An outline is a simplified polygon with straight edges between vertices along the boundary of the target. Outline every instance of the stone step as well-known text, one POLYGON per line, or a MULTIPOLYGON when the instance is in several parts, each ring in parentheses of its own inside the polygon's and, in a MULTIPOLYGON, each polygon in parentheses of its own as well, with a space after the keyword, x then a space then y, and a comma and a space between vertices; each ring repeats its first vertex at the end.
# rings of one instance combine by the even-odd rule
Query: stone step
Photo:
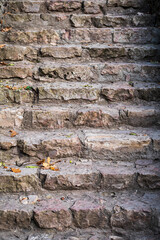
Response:
POLYGON ((41 83, 37 84, 31 83, 32 84, 27 83, 27 85, 13 82, 3 85, 0 89, 1 94, 0 97, 0 104, 2 105, 11 103, 15 104, 34 103, 47 103, 51 102, 58 103, 56 102, 80 103, 84 102, 89 103, 93 102, 94 103, 102 102, 106 103, 117 102, 126 102, 139 103, 145 101, 159 101, 160 95, 160 85, 155 83, 134 83, 134 86, 129 83, 120 82, 111 84, 96 84, 83 82, 79 83, 78 82, 70 83, 61 82, 49 83, 41 83), (23 89, 29 84, 30 90, 23 89))
POLYGON ((159 118, 160 120, 160 108, 159 104, 136 105, 131 105, 126 103, 124 104, 111 104, 107 106, 105 105, 90 104, 90 105, 83 104, 83 106, 73 104, 67 105, 69 104, 61 104, 56 106, 52 106, 48 104, 44 106, 37 105, 30 107, 11 107, 7 106, 1 107, 0 116, 0 128, 9 128, 34 129, 50 129, 73 128, 85 127, 100 128, 118 128, 121 126, 146 127, 150 127, 154 125, 160 126, 159 118))
POLYGON ((131 131, 127 130, 128 131, 122 130, 113 130, 115 131, 107 130, 94 130, 94 132, 89 130, 83 130, 83 137, 82 142, 85 149, 83 155, 95 159, 100 159, 116 161, 119 160, 135 161, 135 159, 159 159, 160 155, 159 148, 159 141, 160 133, 158 130, 153 132, 146 129, 140 129, 139 131, 137 127, 136 129, 131 131))
POLYGON ((49 156, 53 159, 58 159, 70 157, 78 157, 89 158, 97 160, 98 159, 110 161, 135 161, 138 159, 159 159, 160 155, 160 131, 156 129, 154 130, 142 128, 118 130, 112 130, 94 129, 64 130, 41 131, 24 131, 16 130, 17 135, 13 138, 8 130, 1 131, 0 140, 0 147, 1 149, 0 153, 1 161, 8 163, 13 163, 17 162, 18 164, 25 161, 29 161, 33 162, 44 159, 49 156))
POLYGON ((106 3, 107 2, 103 0, 93 1, 84 1, 80 0, 72 1, 64 0, 60 2, 58 1, 49 1, 47 2, 43 0, 44 1, 24 1, 16 0, 18 1, 12 0, 14 1, 9 1, 8 5, 7 3, 6 11, 12 13, 35 13, 56 12, 75 13, 73 12, 79 13, 96 14, 103 13, 113 8, 117 11, 124 11, 124 13, 127 8, 130 11, 126 11, 128 13, 132 13, 132 14, 141 9, 143 11, 148 11, 150 6, 146 0, 133 0, 129 1, 123 0, 110 0, 106 3))
MULTIPOLYGON (((41 28, 37 30, 36 27, 34 30, 33 28, 29 30, 25 27, 26 30, 12 30, 4 34, 4 40, 8 42, 24 44, 34 43, 53 44, 51 45, 64 44, 75 44, 79 43, 80 44, 97 43, 102 44, 100 43, 111 44, 115 43, 118 44, 160 44, 160 29, 152 27, 143 27, 133 28, 129 27, 123 28, 96 28, 98 29, 92 28, 81 28, 63 29, 55 30, 48 27, 42 28, 42 25, 41 28)), ((31 25, 34 26, 36 25, 31 25)))
POLYGON ((33 193, 38 192, 42 192, 44 189, 52 191, 63 190, 90 190, 117 191, 126 189, 130 189, 139 191, 143 189, 148 189, 153 190, 160 189, 160 163, 157 161, 142 160, 138 160, 135 164, 126 162, 109 163, 101 161, 93 162, 92 160, 80 159, 79 160, 70 158, 73 160, 68 159, 61 162, 55 165, 59 168, 59 171, 45 170, 46 169, 37 168, 37 165, 33 165, 29 163, 24 166, 18 168, 17 166, 13 165, 9 165, 7 170, 2 167, 0 169, 0 193, 9 193, 28 192, 33 193), (15 173, 8 170, 11 168, 16 168, 20 169, 21 173, 15 173), (31 168, 26 168, 29 166, 31 168))
POLYGON ((45 82, 60 81, 64 80, 65 81, 92 82, 107 83, 111 82, 126 81, 134 84, 135 81, 143 82, 160 82, 160 64, 151 62, 124 63, 118 62, 109 63, 95 62, 88 64, 83 63, 71 64, 54 64, 47 61, 42 64, 33 64, 23 61, 21 62, 11 63, 11 67, 9 62, 7 66, 0 66, 0 75, 2 80, 3 78, 3 83, 5 83, 4 81, 9 79, 14 81, 17 80, 24 80, 28 79, 29 80, 33 79, 45 82))
POLYGON ((30 28, 37 27, 46 27, 50 26, 55 28, 53 29, 69 29, 73 27, 78 28, 90 28, 94 27, 98 28, 115 27, 147 27, 151 26, 154 27, 156 19, 155 15, 148 14, 144 13, 132 15, 112 15, 107 13, 106 15, 102 14, 94 15, 96 14, 67 14, 67 15, 63 13, 61 14, 52 14, 48 13, 36 14, 30 14, 26 13, 28 14, 13 14, 5 15, 3 24, 3 28, 8 27, 10 27, 18 29, 30 28))
POLYGON ((94 103, 105 102, 103 103, 122 102, 128 102, 137 103, 155 101, 159 101, 160 94, 160 88, 159 84, 153 83, 134 83, 134 86, 129 83, 120 82, 111 84, 95 84, 91 83, 87 84, 84 82, 80 83, 76 82, 74 83, 57 82, 53 83, 47 83, 35 84, 31 83, 29 86, 29 90, 24 89, 27 85, 17 83, 10 83, 7 85, 3 85, 0 89, 1 95, 0 104, 3 105, 7 103, 21 104, 28 103, 37 103, 35 102, 43 103, 47 103, 51 102, 58 103, 56 102, 80 103, 84 102, 89 103, 93 102, 94 103))
MULTIPOLYGON (((64 231, 73 228, 75 233, 77 229, 83 229, 90 228, 103 229, 109 232, 111 231, 121 233, 122 239, 131 239, 129 238, 125 238, 134 232, 138 233, 142 231, 148 230, 152 231, 152 234, 158 232, 159 228, 159 218, 160 210, 157 202, 159 199, 159 193, 145 193, 143 197, 142 196, 133 194, 129 195, 124 194, 120 196, 119 195, 114 198, 100 193, 97 195, 96 193, 80 192, 76 194, 72 192, 68 192, 65 194, 52 194, 48 200, 46 195, 38 195, 39 200, 34 204, 22 204, 19 199, 19 196, 15 195, 10 195, 1 197, 1 204, 0 218, 1 216, 0 227, 1 230, 8 230, 15 229, 15 227, 19 227, 21 229, 29 229, 32 225, 34 230, 37 227, 43 229, 50 229, 60 231, 64 231)), ((29 195, 28 198, 32 198, 34 197, 29 195)), ((108 238, 112 240, 117 238, 108 238)))
POLYGON ((41 46, 39 45, 21 46, 17 45, 5 44, 4 47, 0 48, 0 61, 13 61, 12 65, 15 62, 24 61, 35 62, 39 62, 43 63, 50 60, 50 64, 57 63, 74 63, 78 62, 87 63, 97 61, 103 62, 110 61, 120 61, 129 62, 127 61, 133 62, 142 60, 144 61, 148 61, 153 63, 157 63, 157 61, 160 61, 160 45, 129 45, 113 44, 109 45, 101 44, 77 45, 60 45, 56 46, 46 45, 41 46))

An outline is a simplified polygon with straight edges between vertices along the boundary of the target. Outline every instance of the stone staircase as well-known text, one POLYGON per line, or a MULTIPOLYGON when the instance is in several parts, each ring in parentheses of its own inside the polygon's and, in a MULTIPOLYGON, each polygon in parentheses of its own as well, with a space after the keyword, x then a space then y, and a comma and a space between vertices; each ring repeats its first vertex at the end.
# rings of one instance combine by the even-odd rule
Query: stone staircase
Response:
POLYGON ((62 0, 47 0, 2 0, 1 5, 0 57, 0 215, 0 240, 142 240, 160 240, 160 100, 160 25, 159 2, 147 0, 62 0), (58 171, 37 167, 37 162, 49 158, 55 163, 58 171), (11 168, 20 169, 20 173, 11 172, 11 168), (16 131, 16 135, 12 138, 10 130, 16 131))

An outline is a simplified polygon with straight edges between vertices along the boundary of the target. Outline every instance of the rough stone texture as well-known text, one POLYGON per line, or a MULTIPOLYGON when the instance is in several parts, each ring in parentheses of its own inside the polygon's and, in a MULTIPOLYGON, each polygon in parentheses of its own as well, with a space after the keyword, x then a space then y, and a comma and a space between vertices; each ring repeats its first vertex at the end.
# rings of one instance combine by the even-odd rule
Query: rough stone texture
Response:
POLYGON ((73 215, 74 221, 76 226, 82 228, 91 227, 95 227, 99 226, 99 227, 103 226, 107 227, 108 222, 108 218, 107 213, 103 207, 99 203, 88 201, 81 201, 83 200, 75 202, 75 203, 71 208, 72 213, 73 211, 73 215))
POLYGON ((65 101, 74 100, 90 101, 94 101, 98 100, 100 92, 100 88, 101 86, 97 84, 93 84, 89 85, 81 83, 72 83, 74 84, 68 83, 69 84, 63 83, 63 85, 62 85, 58 83, 48 86, 43 85, 42 87, 39 87, 39 100, 42 101, 49 100, 47 101, 61 100, 65 101))
POLYGON ((36 190, 40 189, 40 183, 38 177, 36 174, 37 169, 32 169, 32 173, 30 175, 30 169, 27 169, 23 168, 22 170, 21 168, 21 173, 11 173, 6 170, 1 169, 1 174, 0 179, 1 177, 0 186, 0 192, 9 192, 13 193, 18 192, 25 192, 34 191, 35 188, 36 190))
POLYGON ((100 176, 96 168, 94 169, 93 170, 94 166, 92 166, 92 162, 87 161, 83 163, 83 161, 81 162, 76 162, 70 163, 68 160, 67 162, 60 164, 59 163, 60 171, 61 172, 54 173, 51 171, 43 171, 41 172, 41 176, 42 180, 44 178, 45 180, 43 186, 45 189, 52 190, 56 190, 60 189, 64 190, 64 189, 68 190, 81 189, 88 189, 97 188, 100 182, 100 176))
POLYGON ((0 4, 0 96, 0 136, 0 204, 0 239, 45 240, 49 239, 82 240, 159 240, 160 216, 159 198, 160 182, 160 135, 159 131, 160 121, 160 113, 159 109, 160 91, 159 83, 160 79, 160 33, 159 28, 160 22, 158 1, 144 0, 46 0, 17 0, 7 1, 2 0, 0 4), (50 156, 52 165, 55 161, 59 171, 55 171, 39 167, 35 169, 36 162, 50 156), (21 173, 15 173, 10 170, 12 166, 20 168, 21 173), (18 133, 15 137, 11 137, 10 129, 18 133), (29 90, 24 90, 25 86, 30 86, 29 90), (3 162, 9 167, 4 169, 3 162), (12 230, 8 232, 3 230, 12 230))
POLYGON ((25 134, 19 139, 18 144, 18 145, 22 152, 26 154, 31 157, 36 157, 42 159, 49 155, 52 159, 66 157, 79 156, 79 155, 81 151, 81 146, 80 141, 77 135, 72 132, 68 131, 64 132, 42 133, 38 135, 35 135, 34 132, 30 132, 30 136, 27 136, 27 133, 23 133, 25 134))
POLYGON ((62 2, 57 1, 53 2, 54 1, 50 1, 48 5, 48 9, 51 11, 66 12, 71 12, 77 10, 79 10, 81 7, 81 2, 75 1, 60 1, 62 2))
POLYGON ((115 206, 114 211, 114 213, 111 218, 111 225, 114 227, 121 228, 123 224, 124 229, 136 229, 134 230, 146 229, 152 227, 152 223, 151 210, 145 203, 139 202, 126 202, 123 204, 115 206))
POLYGON ((1 88, 0 91, 0 104, 12 103, 21 104, 26 103, 30 103, 34 102, 34 93, 32 91, 20 90, 21 91, 17 90, 15 90, 4 88, 6 89, 1 88))
POLYGON ((141 29, 140 32, 138 28, 133 29, 133 28, 131 29, 115 29, 114 36, 114 42, 117 43, 136 43, 140 44, 149 43, 156 43, 156 44, 160 43, 160 31, 157 29, 152 29, 151 27, 150 32, 148 28, 141 29))
POLYGON ((70 227, 72 224, 72 216, 69 210, 66 206, 62 201, 57 201, 50 199, 52 200, 46 201, 44 201, 40 203, 40 206, 36 207, 36 209, 34 211, 34 219, 40 228, 51 229, 55 229, 61 231, 66 228, 70 227))
POLYGON ((57 52, 57 48, 55 47, 45 47, 41 48, 41 51, 42 57, 52 57, 56 59, 60 59, 79 57, 82 55, 82 51, 81 47, 71 47, 65 48, 67 47, 60 47, 57 52))
POLYGON ((22 109, 16 109, 18 108, 13 109, 7 108, 9 109, 2 109, 0 113, 0 127, 3 128, 8 128, 21 127, 22 122, 23 120, 23 116, 24 110, 22 109))
POLYGON ((23 210, 19 211, 16 211, 16 209, 5 211, 4 212, 2 208, 0 211, 0 229, 9 231, 7 230, 15 229, 17 227, 23 228, 25 229, 30 227, 31 219, 31 214, 23 210))
POLYGON ((0 68, 0 73, 1 79, 11 79, 15 78, 24 79, 28 77, 32 77, 32 71, 31 67, 32 67, 31 65, 29 69, 28 65, 25 69, 25 67, 8 66, 10 67, 7 66, 2 68, 0 68))
POLYGON ((86 155, 87 154, 91 155, 93 157, 97 157, 102 159, 113 160, 120 159, 124 161, 125 160, 132 160, 143 156, 144 157, 148 157, 150 156, 147 151, 148 150, 151 142, 151 140, 148 135, 144 137, 144 134, 138 134, 137 136, 133 135, 130 135, 130 132, 121 132, 112 131, 114 132, 100 131, 96 131, 93 133, 88 132, 90 131, 85 130, 84 133, 84 143, 86 147, 87 151, 86 155))

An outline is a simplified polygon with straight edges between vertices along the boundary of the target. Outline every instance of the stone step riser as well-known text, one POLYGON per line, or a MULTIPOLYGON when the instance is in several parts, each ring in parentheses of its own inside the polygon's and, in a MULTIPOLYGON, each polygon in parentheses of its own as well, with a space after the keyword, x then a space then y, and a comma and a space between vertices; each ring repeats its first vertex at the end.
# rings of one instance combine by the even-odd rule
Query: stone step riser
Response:
POLYGON ((21 168, 21 174, 10 173, 5 173, 5 170, 1 169, 0 184, 0 193, 18 193, 31 192, 29 193, 41 192, 45 189, 50 191, 65 190, 65 191, 72 190, 90 190, 117 191, 133 189, 138 190, 146 189, 153 190, 160 189, 160 177, 159 170, 160 166, 153 164, 144 170, 144 167, 139 168, 127 167, 121 166, 117 168, 117 165, 113 166, 111 164, 107 166, 107 165, 100 163, 98 168, 98 164, 93 164, 88 165, 86 164, 82 164, 74 165, 74 161, 72 161, 72 164, 67 161, 59 172, 54 172, 50 170, 39 170, 40 172, 37 171, 37 169, 32 171, 26 168, 21 168))
POLYGON ((132 87, 128 84, 117 88, 110 86, 105 86, 89 84, 81 84, 76 86, 70 85, 66 86, 63 83, 63 87, 60 85, 50 86, 37 86, 35 89, 33 86, 32 90, 24 90, 23 85, 19 86, 23 89, 19 90, 8 89, 7 85, 2 87, 0 90, 1 95, 0 102, 1 105, 8 103, 22 104, 25 103, 35 103, 40 102, 38 103, 60 102, 67 103, 65 102, 72 103, 83 103, 81 102, 92 103, 90 102, 97 103, 103 100, 111 103, 114 102, 126 102, 126 101, 134 103, 139 103, 145 101, 159 101, 160 97, 160 90, 159 85, 146 85, 146 87, 132 87))
POLYGON ((28 47, 5 45, 5 47, 0 49, 0 61, 15 61, 20 63, 21 61, 26 60, 30 62, 42 62, 46 61, 61 63, 70 63, 74 61, 79 62, 86 63, 96 61, 104 62, 109 61, 116 61, 114 60, 123 61, 128 61, 148 60, 152 63, 160 61, 160 48, 155 46, 120 46, 116 45, 108 46, 103 46, 103 45, 99 47, 95 46, 74 46, 67 45, 69 46, 47 47, 40 47, 42 48, 28 46, 28 47))
POLYGON ((103 1, 91 1, 93 2, 87 1, 60 1, 62 2, 56 1, 52 2, 38 1, 31 1, 33 2, 27 1, 11 1, 7 4, 6 11, 6 12, 15 13, 28 13, 59 12, 74 13, 74 12, 78 13, 95 14, 103 13, 108 12, 113 8, 115 11, 122 12, 122 11, 128 13, 127 10, 129 7, 130 13, 135 13, 141 9, 143 11, 148 11, 150 6, 149 5, 145 0, 141 1, 135 0, 137 1, 126 1, 112 0, 107 2, 102 0, 103 1))
MULTIPOLYGON (((44 13, 46 14, 18 14, 6 15, 4 18, 3 27, 10 27, 18 29, 24 29, 25 27, 30 28, 37 27, 48 27, 50 26, 55 28, 53 29, 63 29, 68 28, 68 29, 73 27, 76 28, 93 28, 120 27, 144 27, 148 26, 154 27, 155 25, 155 16, 147 14, 137 15, 130 15, 132 16, 125 15, 119 16, 105 15, 107 16, 101 15, 96 16, 94 15, 67 15, 63 14, 59 15, 55 15, 44 13)), ((94 30, 97 31, 97 29, 94 30)))
POLYGON ((45 29, 40 30, 23 31, 18 30, 16 31, 11 31, 7 33, 2 34, 3 40, 5 42, 9 42, 19 44, 50 44, 54 45, 61 44, 76 44, 80 43, 81 44, 96 43, 115 44, 113 43, 122 44, 160 44, 160 31, 158 28, 154 28, 150 27, 150 28, 111 28, 88 28, 66 29, 61 30, 45 29))
MULTIPOLYGON (((22 211, 22 206, 17 198, 15 201, 11 200, 12 204, 7 203, 4 209, 2 208, 0 212, 0 229, 3 230, 15 229, 15 227, 19 227, 21 229, 29 229, 33 222, 39 227, 43 229, 53 229, 59 231, 63 231, 69 228, 76 230, 75 227, 84 229, 90 227, 109 230, 116 228, 120 231, 123 229, 133 231, 144 231, 144 229, 154 230, 155 226, 158 230, 158 216, 159 212, 154 213, 154 207, 150 207, 150 205, 136 200, 131 201, 126 199, 125 203, 118 203, 109 207, 103 199, 93 199, 88 196, 83 196, 74 200, 70 199, 64 200, 55 197, 48 200, 44 199, 40 201, 40 203, 35 206, 31 205, 30 207, 24 206, 22 211), (122 215, 123 217, 123 221, 121 221, 122 215), (17 209, 15 206, 16 203, 17 209)), ((111 198, 107 201, 114 201, 111 198)))
POLYGON ((43 159, 49 156, 53 159, 59 159, 63 158, 72 157, 92 158, 96 160, 125 161, 135 161, 138 159, 159 159, 160 150, 159 145, 159 135, 154 135, 150 137, 146 134, 138 134, 134 132, 130 131, 119 133, 121 132, 106 133, 102 130, 98 132, 95 129, 94 133, 90 133, 90 129, 82 131, 83 135, 79 136, 72 133, 63 133, 57 135, 53 137, 47 135, 41 136, 39 132, 37 134, 29 132, 30 139, 32 139, 31 143, 29 139, 24 140, 25 134, 22 138, 19 134, 16 138, 8 138, 6 139, 2 137, 0 144, 1 150, 1 161, 4 161, 8 163, 21 162, 23 161, 23 158, 28 161, 32 161, 36 162, 40 159, 43 159))
POLYGON ((41 66, 32 65, 22 66, 17 65, 13 66, 8 66, 0 67, 0 73, 1 79, 7 80, 9 79, 26 80, 26 79, 42 81, 43 82, 62 81, 62 80, 66 81, 91 82, 100 83, 124 81, 135 82, 133 81, 146 82, 160 82, 160 65, 156 64, 132 64, 122 63, 112 64, 108 63, 104 64, 100 63, 99 64, 83 65, 78 65, 58 66, 54 65, 52 66, 48 64, 41 66))
POLYGON ((144 109, 146 108, 136 109, 130 109, 130 107, 122 107, 114 109, 110 108, 110 109, 99 107, 95 108, 92 105, 91 108, 83 108, 76 110, 71 109, 67 108, 61 109, 56 108, 45 110, 39 110, 9 109, 1 110, 0 115, 0 128, 13 128, 28 129, 32 130, 37 129, 41 129, 45 130, 50 129, 75 128, 83 127, 104 128, 120 127, 122 125, 128 125, 136 127, 149 127, 155 125, 159 126, 160 112, 158 108, 152 108, 144 109))

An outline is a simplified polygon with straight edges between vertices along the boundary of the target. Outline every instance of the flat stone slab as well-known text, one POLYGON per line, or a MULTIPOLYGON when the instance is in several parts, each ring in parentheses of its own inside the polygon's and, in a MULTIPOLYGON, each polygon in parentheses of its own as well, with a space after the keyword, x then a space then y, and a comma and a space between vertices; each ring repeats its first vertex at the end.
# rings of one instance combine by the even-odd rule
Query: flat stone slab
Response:
POLYGON ((1 197, 0 204, 0 219, 4 220, 0 222, 0 229, 5 230, 14 229, 16 225, 19 229, 29 228, 34 221, 38 227, 44 229, 53 229, 59 231, 67 230, 71 227, 75 229, 76 226, 80 229, 91 227, 111 230, 109 220, 111 220, 111 227, 116 227, 120 229, 125 228, 132 230, 134 228, 139 231, 146 229, 154 230, 152 229, 157 226, 157 222, 153 222, 153 218, 157 218, 159 214, 160 210, 156 203, 159 196, 158 194, 149 192, 142 197, 134 194, 129 195, 123 194, 114 198, 108 196, 104 198, 101 194, 81 192, 76 193, 68 192, 63 195, 61 194, 50 195, 49 199, 46 195, 39 195, 39 201, 34 204, 25 205, 20 202, 17 195, 7 196, 1 197), (9 196, 11 201, 5 201, 9 196), (134 219, 136 214, 136 220, 134 219))
MULTIPOLYGON (((73 160, 67 159, 59 160, 57 164, 55 160, 51 160, 52 165, 55 164, 58 171, 55 171, 38 167, 36 164, 29 163, 25 163, 20 167, 13 165, 7 165, 6 163, 7 168, 0 167, 0 192, 13 193, 21 193, 30 192, 28 193, 40 192, 45 189, 50 191, 71 190, 111 190, 116 191, 114 190, 136 189, 140 190, 145 189, 160 189, 160 165, 157 161, 141 160, 137 160, 135 168, 134 163, 125 162, 109 163, 105 161, 97 162, 91 161, 93 160, 81 159, 78 160, 70 158, 73 160), (11 167, 21 170, 19 174, 11 171, 11 167)), ((29 202, 26 198, 24 202, 29 202)))

